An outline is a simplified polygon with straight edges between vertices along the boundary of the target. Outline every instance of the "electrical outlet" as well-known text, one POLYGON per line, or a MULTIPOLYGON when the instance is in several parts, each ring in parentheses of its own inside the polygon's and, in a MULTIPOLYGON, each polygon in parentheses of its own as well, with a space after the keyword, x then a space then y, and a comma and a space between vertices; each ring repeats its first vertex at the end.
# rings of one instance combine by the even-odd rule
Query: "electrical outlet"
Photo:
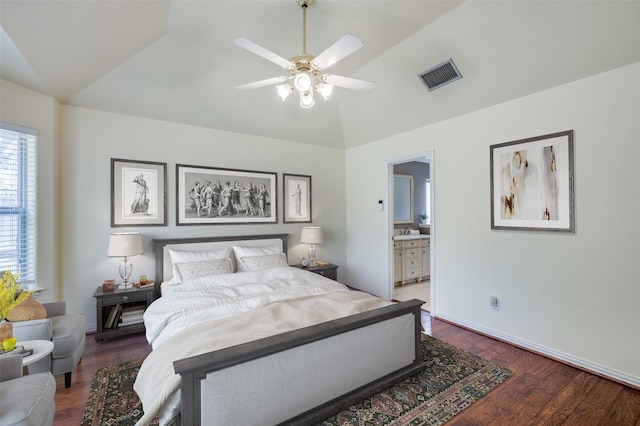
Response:
POLYGON ((491 296, 490 299, 490 305, 493 309, 498 310, 499 310, 499 301, 498 297, 494 296, 491 296))

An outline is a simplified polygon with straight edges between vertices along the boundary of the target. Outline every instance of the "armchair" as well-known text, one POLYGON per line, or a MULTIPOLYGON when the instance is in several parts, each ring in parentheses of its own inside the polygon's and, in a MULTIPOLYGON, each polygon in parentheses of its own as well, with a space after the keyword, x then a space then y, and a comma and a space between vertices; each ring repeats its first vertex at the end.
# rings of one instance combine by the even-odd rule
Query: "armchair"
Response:
POLYGON ((5 355, 0 357, 0 424, 4 426, 52 426, 55 414, 55 404, 54 399, 56 388, 55 380, 50 372, 29 375, 22 377, 22 355, 5 355))
POLYGON ((38 320, 20 321, 13 323, 13 334, 19 341, 34 340, 51 340, 54 344, 54 349, 50 356, 29 366, 29 372, 34 373, 49 371, 54 375, 65 373, 65 388, 68 389, 71 385, 71 375, 76 366, 80 361, 84 353, 86 336, 86 320, 83 314, 66 313, 66 302, 43 303, 47 313, 47 318, 38 320))

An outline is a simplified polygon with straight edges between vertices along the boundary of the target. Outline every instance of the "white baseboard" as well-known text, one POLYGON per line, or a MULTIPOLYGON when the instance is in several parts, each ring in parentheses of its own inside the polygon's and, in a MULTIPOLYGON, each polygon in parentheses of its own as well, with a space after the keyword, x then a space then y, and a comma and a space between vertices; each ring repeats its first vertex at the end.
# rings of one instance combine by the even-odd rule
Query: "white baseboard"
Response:
POLYGON ((640 377, 633 376, 581 358, 541 345, 471 322, 459 318, 451 315, 441 313, 437 313, 435 317, 454 324, 482 334, 514 345, 568 364, 580 368, 584 370, 636 388, 640 390, 640 377))

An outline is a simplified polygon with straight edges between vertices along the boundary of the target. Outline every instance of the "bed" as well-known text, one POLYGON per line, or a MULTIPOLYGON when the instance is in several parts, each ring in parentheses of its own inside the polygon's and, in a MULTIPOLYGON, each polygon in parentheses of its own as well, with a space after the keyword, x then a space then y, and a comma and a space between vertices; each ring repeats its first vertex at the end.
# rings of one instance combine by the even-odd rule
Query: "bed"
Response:
POLYGON ((143 404, 144 415, 138 424, 143 426, 159 415, 161 425, 176 421, 183 425, 229 425, 312 424, 423 369, 420 351, 420 300, 395 303, 353 290, 333 280, 286 264, 288 234, 167 239, 154 240, 156 264, 156 290, 160 297, 149 306, 144 315, 147 337, 153 349, 140 368, 134 387, 143 404))

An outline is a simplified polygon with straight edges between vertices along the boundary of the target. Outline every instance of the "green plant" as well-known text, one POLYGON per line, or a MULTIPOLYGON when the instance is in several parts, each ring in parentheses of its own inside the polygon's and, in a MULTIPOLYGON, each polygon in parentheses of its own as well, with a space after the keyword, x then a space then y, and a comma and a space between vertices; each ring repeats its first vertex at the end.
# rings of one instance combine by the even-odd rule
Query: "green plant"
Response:
POLYGON ((426 213, 424 213, 420 215, 421 219, 423 219, 423 220, 427 218, 427 217, 426 213))
POLYGON ((30 292, 24 291, 23 290, 18 283, 19 275, 14 275, 7 269, 0 278, 0 321, 5 320, 11 309, 29 297, 30 292))

